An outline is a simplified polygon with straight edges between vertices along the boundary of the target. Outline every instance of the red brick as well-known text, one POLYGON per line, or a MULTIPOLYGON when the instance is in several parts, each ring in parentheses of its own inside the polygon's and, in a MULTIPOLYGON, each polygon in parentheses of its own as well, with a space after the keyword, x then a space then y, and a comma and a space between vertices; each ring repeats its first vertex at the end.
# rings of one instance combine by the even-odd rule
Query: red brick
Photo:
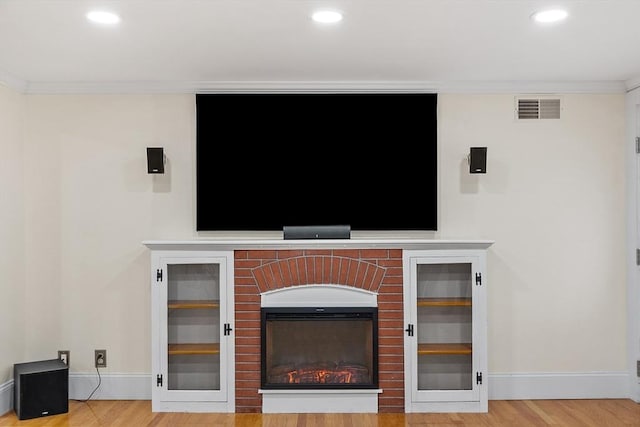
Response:
POLYGON ((260 360, 260 355, 261 354, 258 353, 254 354, 236 354, 235 361, 236 359, 236 365, 239 364, 252 363, 259 364, 260 360))
POLYGON ((321 257, 322 261, 322 268, 321 283, 324 284, 331 284, 332 276, 331 272, 332 268, 332 258, 330 257, 321 257))
POLYGON ((380 365, 385 364, 403 364, 404 358, 404 357, 400 355, 392 354, 384 353, 386 354, 379 354, 379 363, 380 365))
POLYGON ((273 279, 270 283, 271 289, 277 289, 282 287, 283 281, 281 273, 277 263, 269 263, 265 268, 265 273, 268 279, 270 272, 273 279))
POLYGON ((278 262, 279 267, 282 274, 283 282, 283 286, 286 287, 292 286, 293 282, 291 274, 287 260, 283 260, 278 262))
POLYGON ((369 289, 375 292, 378 292, 381 286, 383 280, 385 276, 386 272, 385 270, 381 268, 377 268, 374 272, 374 276, 372 280, 372 282, 369 289))
POLYGON ((357 273, 354 281, 354 285, 359 288, 368 290, 369 289, 368 284, 365 284, 366 271, 367 271, 369 264, 364 262, 359 262, 357 273))
POLYGON ((403 279, 402 275, 396 276, 391 276, 385 275, 384 279, 382 283, 383 286, 388 285, 402 285, 403 283, 403 279))
POLYGON ((388 406, 383 402, 379 402, 379 407, 378 412, 381 413, 404 413, 404 401, 403 399, 403 404, 400 406, 388 406))
POLYGON ((404 379, 404 374, 401 372, 379 372, 379 379, 381 383, 386 383, 390 381, 403 381, 404 379))
POLYGON ((398 268, 402 269, 403 263, 402 265, 402 260, 403 259, 400 258, 396 259, 391 259, 379 260, 378 264, 382 267, 389 268, 398 268))
POLYGON ((261 264, 260 260, 248 260, 236 259, 234 262, 234 266, 236 270, 236 271, 240 269, 252 269, 260 266, 261 264))
POLYGON ((364 277, 362 281, 362 285, 363 289, 368 290, 372 290, 372 286, 374 285, 375 271, 377 270, 377 266, 373 264, 369 263, 367 263, 367 269, 366 269, 364 277))
POLYGON ((331 256, 332 252, 332 250, 328 249, 308 249, 303 252, 307 256, 331 256))
POLYGON ((260 320, 260 312, 258 311, 243 311, 239 312, 235 312, 235 319, 238 320, 260 320))
POLYGON ((388 258, 389 254, 389 250, 387 249, 365 249, 361 251, 361 256, 362 258, 371 259, 384 259, 388 258))
POLYGON ((338 249, 333 251, 334 255, 337 256, 348 258, 356 258, 356 259, 360 257, 360 251, 356 249, 338 249))
POLYGON ((277 251, 275 250, 249 250, 247 256, 248 259, 275 259, 277 251))
POLYGON ((236 330, 240 329, 247 330, 252 330, 256 332, 253 332, 259 335, 260 331, 260 321, 244 320, 236 320, 235 325, 236 330))
POLYGON ((393 302, 386 301, 386 297, 385 299, 382 295, 379 295, 379 300, 378 305, 379 311, 398 311, 402 312, 403 308, 403 304, 404 303, 395 301, 393 302))
POLYGON ((236 336, 236 346, 254 346, 258 347, 260 344, 260 337, 242 337, 236 336))
POLYGON ((308 256, 304 258, 305 260, 305 267, 307 276, 307 280, 304 284, 313 284, 317 283, 315 279, 315 258, 313 257, 308 256))
POLYGON ((298 273, 299 281, 298 283, 301 285, 305 285, 309 283, 308 280, 306 265, 306 257, 296 258, 297 269, 298 273))
POLYGON ((319 256, 314 256, 313 259, 313 283, 316 284, 320 284, 325 283, 323 280, 322 273, 324 273, 324 268, 322 264, 323 257, 319 256))
POLYGON ((238 260, 245 259, 248 257, 248 251, 246 250, 235 250, 234 253, 234 260, 238 260))
POLYGON ((403 328, 404 324, 403 319, 398 319, 400 320, 379 320, 379 328, 383 329, 384 328, 403 328))
POLYGON ((240 398, 241 399, 245 401, 246 404, 247 402, 252 400, 254 401, 259 398, 260 395, 257 393, 257 389, 252 389, 254 390, 249 389, 243 390, 245 389, 236 389, 236 399, 240 398))
POLYGON ((259 268, 252 271, 255 278, 255 281, 260 292, 264 292, 270 289, 268 281, 266 275, 266 273, 263 268, 259 268))
POLYGON ((356 278, 358 272, 359 262, 356 260, 351 259, 350 261, 349 259, 349 266, 348 275, 344 284, 350 286, 354 286, 356 278))
POLYGON ((303 256, 304 252, 303 250, 278 250, 276 255, 278 259, 284 260, 290 258, 303 256))
POLYGON ((403 287, 402 283, 398 284, 396 284, 386 283, 387 279, 390 279, 386 277, 385 278, 385 283, 381 286, 380 291, 380 293, 383 293, 387 295, 395 295, 397 299, 398 295, 402 301, 403 291, 403 287))
POLYGON ((259 381, 260 379, 260 373, 259 371, 253 372, 255 371, 247 371, 241 372, 243 371, 239 372, 236 372, 236 381, 243 380, 250 380, 259 381))
POLYGON ((237 294, 236 292, 235 298, 235 302, 236 304, 240 303, 244 304, 245 303, 257 303, 257 306, 259 310, 261 299, 260 295, 256 292, 257 293, 249 294, 237 294))
POLYGON ((385 398, 404 398, 404 390, 398 389, 399 390, 392 389, 394 390, 388 389, 384 389, 384 393, 383 393, 385 398))
POLYGON ((331 261, 331 273, 330 278, 328 283, 334 284, 338 284, 339 282, 340 262, 340 258, 334 256, 330 259, 331 261))

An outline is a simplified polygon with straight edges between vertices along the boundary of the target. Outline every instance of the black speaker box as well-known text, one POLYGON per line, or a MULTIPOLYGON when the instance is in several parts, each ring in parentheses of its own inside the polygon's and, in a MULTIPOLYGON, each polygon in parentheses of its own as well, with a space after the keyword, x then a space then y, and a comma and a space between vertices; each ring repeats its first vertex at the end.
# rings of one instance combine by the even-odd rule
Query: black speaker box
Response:
POLYGON ((164 174, 164 155, 162 147, 147 147, 147 158, 148 174, 164 174))
POLYGON ((469 162, 470 170, 469 172, 473 174, 482 173, 486 173, 487 157, 487 147, 471 147, 470 149, 469 162))
POLYGON ((332 225, 328 226, 283 226, 283 237, 285 240, 292 239, 349 239, 351 230, 349 225, 332 225))
POLYGON ((68 366, 59 359, 47 360, 14 364, 14 409, 18 419, 22 420, 64 413, 68 413, 68 366))

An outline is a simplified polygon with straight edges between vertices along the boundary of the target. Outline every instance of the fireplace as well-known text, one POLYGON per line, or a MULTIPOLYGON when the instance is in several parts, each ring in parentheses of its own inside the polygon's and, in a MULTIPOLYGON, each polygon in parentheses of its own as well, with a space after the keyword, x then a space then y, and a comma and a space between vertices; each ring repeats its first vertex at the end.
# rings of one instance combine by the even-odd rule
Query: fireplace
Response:
POLYGON ((341 389, 378 389, 378 313, 376 307, 262 307, 261 312, 261 388, 266 390, 341 389))

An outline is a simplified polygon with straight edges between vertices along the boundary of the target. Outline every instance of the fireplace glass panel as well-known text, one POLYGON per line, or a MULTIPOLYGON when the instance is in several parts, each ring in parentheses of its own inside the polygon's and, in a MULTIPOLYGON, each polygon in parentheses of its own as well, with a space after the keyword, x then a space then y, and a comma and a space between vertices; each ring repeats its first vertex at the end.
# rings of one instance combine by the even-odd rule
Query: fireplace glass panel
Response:
POLYGON ((280 308, 278 313, 263 313, 263 367, 262 388, 377 388, 377 310, 368 308, 366 312, 345 312, 340 309, 336 314, 325 308, 321 313, 308 311, 284 313, 280 308))

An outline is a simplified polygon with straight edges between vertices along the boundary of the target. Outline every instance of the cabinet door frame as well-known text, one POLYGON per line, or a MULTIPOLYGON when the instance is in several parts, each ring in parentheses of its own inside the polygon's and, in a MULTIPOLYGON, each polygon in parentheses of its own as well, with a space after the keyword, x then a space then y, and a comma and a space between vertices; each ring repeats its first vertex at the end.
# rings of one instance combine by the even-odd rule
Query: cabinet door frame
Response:
POLYGON ((200 403, 211 404, 210 411, 235 412, 235 341, 233 333, 234 325, 233 251, 157 251, 152 256, 152 383, 154 406, 160 410, 206 411, 200 403), (220 345, 220 390, 168 390, 168 367, 169 358, 168 351, 168 265, 214 264, 219 266, 219 292, 220 302, 219 309, 220 323, 219 327, 220 345), (229 324, 232 330, 230 335, 224 336, 224 324, 229 324), (158 268, 162 270, 162 280, 156 280, 158 268), (162 375, 162 385, 158 386, 157 375, 162 375))
POLYGON ((487 405, 487 345, 486 281, 485 252, 476 250, 417 250, 413 251, 405 251, 403 256, 405 328, 412 324, 415 330, 412 337, 405 330, 405 408, 407 412, 438 411, 472 411, 485 412, 487 405), (418 264, 471 264, 472 322, 472 390, 418 390, 418 375, 417 280, 418 264), (477 372, 482 375, 482 384, 476 381, 477 372), (476 274, 480 274, 481 280, 479 285, 476 284, 476 274))

